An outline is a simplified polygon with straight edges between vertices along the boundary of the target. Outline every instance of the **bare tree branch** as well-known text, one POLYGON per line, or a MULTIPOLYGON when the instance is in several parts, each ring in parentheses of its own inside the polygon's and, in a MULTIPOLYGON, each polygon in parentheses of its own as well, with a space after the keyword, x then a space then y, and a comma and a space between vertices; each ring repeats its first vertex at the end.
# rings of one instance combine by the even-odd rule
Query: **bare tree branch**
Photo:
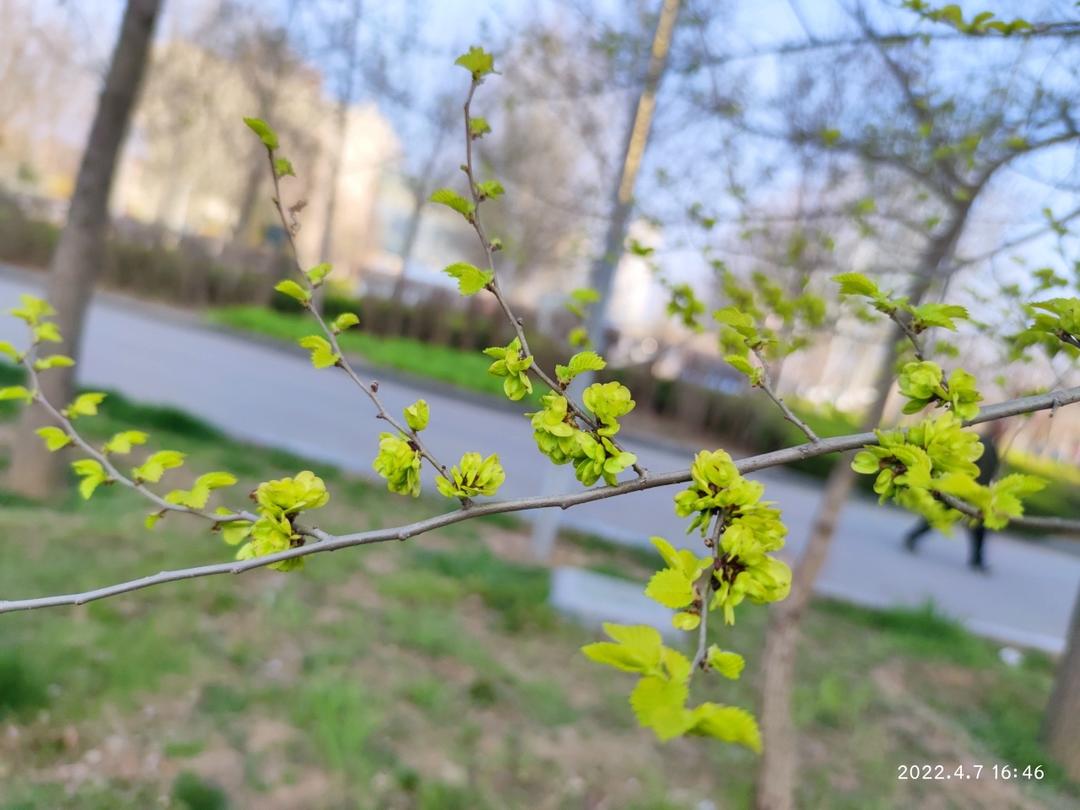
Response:
MULTIPOLYGON (((392 541, 403 541, 430 531, 477 517, 555 507, 567 509, 577 505, 670 485, 685 483, 691 480, 690 469, 647 476, 615 485, 589 489, 574 493, 551 496, 537 496, 473 506, 441 514, 399 527, 340 535, 328 535, 323 541, 256 558, 173 570, 82 592, 34 598, 0 601, 0 614, 11 612, 66 605, 78 605, 170 582, 224 574, 239 574, 286 560, 352 547, 392 541)), ((742 474, 829 454, 844 452, 879 443, 877 435, 871 431, 807 443, 737 460, 734 467, 742 474)), ((1080 402, 1080 386, 1007 401, 983 408, 979 415, 965 424, 972 425, 1043 410, 1055 409, 1080 402)), ((1045 519, 1019 519, 1012 521, 1013 525, 1046 528, 1072 533, 1080 533, 1080 521, 1056 520, 1048 527, 1045 519)))

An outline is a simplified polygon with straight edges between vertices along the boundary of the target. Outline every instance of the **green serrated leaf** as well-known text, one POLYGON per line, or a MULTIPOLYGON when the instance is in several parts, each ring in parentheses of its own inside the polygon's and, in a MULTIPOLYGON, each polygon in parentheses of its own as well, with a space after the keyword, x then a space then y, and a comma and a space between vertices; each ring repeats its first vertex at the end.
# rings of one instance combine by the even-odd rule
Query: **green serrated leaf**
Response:
POLYGON ((73 419, 83 416, 95 416, 98 412, 98 406, 106 399, 106 394, 98 392, 88 392, 79 395, 63 412, 69 419, 73 419))
POLYGON ((341 359, 339 355, 334 352, 332 346, 325 338, 315 335, 311 335, 300 339, 297 343, 303 348, 308 349, 311 353, 311 361, 316 370, 336 365, 341 359))
POLYGON ((863 274, 851 272, 839 274, 832 277, 832 280, 840 285, 840 295, 858 295, 873 298, 880 296, 881 292, 876 284, 869 278, 863 274))
POLYGON ((599 371, 606 367, 606 361, 594 351, 587 350, 574 354, 566 365, 556 365, 556 373, 559 381, 565 384, 571 382, 577 375, 590 371, 599 371))
POLYGON ((93 459, 79 459, 71 463, 72 468, 80 478, 79 491, 83 499, 89 499, 97 487, 108 480, 108 476, 101 464, 93 459))
POLYGON ((458 281, 459 290, 463 296, 471 296, 481 291, 493 280, 494 274, 490 271, 486 271, 464 262, 457 262, 446 267, 443 272, 458 281))
POLYGON ((149 436, 145 432, 134 430, 130 430, 117 433, 103 446, 106 453, 121 454, 125 454, 131 451, 133 446, 145 444, 149 436))
POLYGON ((470 72, 474 80, 480 80, 485 76, 494 72, 494 56, 479 46, 472 46, 467 52, 456 59, 454 64, 462 67, 470 72))
POLYGON ((745 665, 745 661, 741 655, 733 652, 723 651, 715 645, 711 645, 708 650, 706 661, 709 667, 716 671, 724 677, 733 680, 738 679, 745 665))
POLYGON ((38 429, 35 431, 45 442, 47 449, 51 452, 56 451, 72 443, 71 437, 63 430, 54 426, 47 426, 38 429))
POLYGON ((695 598, 692 581, 680 570, 668 568, 660 571, 652 576, 645 591, 646 596, 669 608, 676 609, 687 607, 695 598))
POLYGON ((475 207, 473 203, 451 189, 447 188, 441 188, 432 193, 429 199, 432 202, 446 206, 459 213, 470 220, 475 211, 475 207))
POLYGON ((182 466, 186 457, 182 452, 170 450, 164 450, 153 453, 141 466, 133 468, 132 474, 136 480, 154 483, 159 482, 166 470, 182 466))

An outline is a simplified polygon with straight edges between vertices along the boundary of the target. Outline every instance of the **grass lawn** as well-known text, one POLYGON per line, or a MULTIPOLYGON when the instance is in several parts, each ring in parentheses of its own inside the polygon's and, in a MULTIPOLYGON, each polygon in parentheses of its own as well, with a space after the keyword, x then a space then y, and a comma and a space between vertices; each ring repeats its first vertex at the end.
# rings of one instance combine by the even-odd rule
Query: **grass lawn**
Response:
MULTIPOLYGON (((489 374, 487 370, 492 360, 479 352, 469 352, 450 347, 430 344, 406 337, 378 337, 355 329, 339 336, 339 341, 345 353, 359 355, 372 365, 400 371, 450 384, 463 389, 504 398, 501 378, 489 374)), ((309 314, 288 314, 260 307, 233 307, 209 311, 207 317, 213 323, 294 343, 300 338, 319 332, 318 326, 309 314)))
MULTIPOLYGON (((549 572, 526 561, 527 534, 509 519, 464 523, 410 541, 310 558, 304 570, 286 575, 270 571, 172 584, 81 607, 0 616, 0 810, 176 810, 361 808, 431 810, 606 808, 665 810, 748 807, 756 756, 746 751, 699 738, 661 745, 635 726, 627 701, 633 678, 588 663, 576 650, 599 635, 554 616, 546 605, 549 572)), ((819 601, 806 624, 795 705, 802 761, 799 806, 837 808, 954 807, 958 808, 1075 807, 1080 787, 1066 784, 1034 741, 1053 672, 1048 657, 1030 653, 1014 668, 1001 662, 996 648, 927 610, 878 612, 819 601), (900 763, 1046 765, 1044 783, 897 781, 900 763)), ((150 533, 141 526, 147 504, 127 490, 108 488, 85 504, 72 493, 46 507, 5 495, 0 520, 0 595, 12 598, 81 589, 172 567, 225 559, 229 549, 198 522, 172 515, 150 533)), ((243 478, 238 494, 261 479, 293 473, 310 465, 281 453, 233 444, 184 415, 112 400, 91 424, 100 437, 121 426, 149 428, 155 446, 186 450, 191 472, 228 468, 243 478)), ((315 466, 334 494, 319 523, 330 530, 398 524, 446 506, 399 498, 328 468, 315 466)), ((748 606, 733 629, 714 624, 718 643, 746 654, 748 669, 739 683, 704 677, 694 684, 695 698, 754 706, 765 610, 748 606)), ((562 541, 558 561, 646 578, 648 558, 582 538, 562 541)))

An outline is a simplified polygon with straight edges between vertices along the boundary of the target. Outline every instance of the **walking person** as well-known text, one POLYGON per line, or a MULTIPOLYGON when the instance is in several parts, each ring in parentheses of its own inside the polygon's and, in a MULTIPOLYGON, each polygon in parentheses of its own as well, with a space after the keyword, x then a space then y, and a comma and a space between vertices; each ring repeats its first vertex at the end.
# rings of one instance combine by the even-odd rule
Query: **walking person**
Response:
MULTIPOLYGON (((991 422, 982 436, 984 451, 976 463, 979 469, 977 481, 984 486, 990 484, 997 472, 1000 464, 998 445, 1003 439, 1005 431, 1003 421, 991 422)), ((984 556, 986 529, 982 521, 975 520, 969 527, 970 541, 969 565, 973 570, 985 573, 989 571, 984 556)), ((932 528, 924 518, 904 536, 904 547, 911 553, 916 553, 918 541, 932 528)))

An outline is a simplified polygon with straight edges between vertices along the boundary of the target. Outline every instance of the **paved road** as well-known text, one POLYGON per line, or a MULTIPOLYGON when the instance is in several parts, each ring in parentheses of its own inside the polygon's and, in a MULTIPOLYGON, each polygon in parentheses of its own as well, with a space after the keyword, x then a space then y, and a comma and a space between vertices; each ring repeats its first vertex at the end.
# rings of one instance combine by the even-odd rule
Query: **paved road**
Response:
MULTIPOLYGON (((107 295, 99 295, 91 310, 79 376, 83 384, 114 389, 141 401, 176 406, 204 418, 237 439, 275 446, 368 475, 381 424, 373 419, 369 403, 338 373, 314 370, 302 356, 198 326, 189 316, 107 295)), ((928 538, 916 558, 899 550, 898 539, 912 519, 904 513, 861 499, 853 499, 844 510, 834 547, 819 583, 820 592, 870 605, 919 604, 929 600, 976 631, 1006 641, 1052 651, 1061 650, 1072 602, 1080 582, 1080 558, 999 535, 989 541, 990 576, 973 575, 965 569, 965 539, 928 538)), ((501 493, 510 498, 540 492, 542 472, 526 420, 505 408, 486 408, 469 399, 386 380, 380 390, 388 407, 398 411, 422 395, 431 405, 430 445, 439 458, 456 459, 464 451, 498 452, 509 475, 501 493)), ((684 522, 674 517, 670 500, 677 488, 667 488, 575 507, 563 516, 567 525, 624 542, 643 543, 650 534, 663 534, 673 540, 684 537, 684 522)), ((791 529, 790 550, 797 553, 820 496, 816 483, 779 470, 761 473, 769 498, 778 502, 791 529)), ((630 447, 654 472, 686 468, 691 454, 630 441, 630 447)), ((0 274, 0 306, 5 310, 17 301, 18 292, 35 290, 35 279, 12 270, 0 274)), ((22 341, 21 323, 0 316, 0 339, 22 341)))

